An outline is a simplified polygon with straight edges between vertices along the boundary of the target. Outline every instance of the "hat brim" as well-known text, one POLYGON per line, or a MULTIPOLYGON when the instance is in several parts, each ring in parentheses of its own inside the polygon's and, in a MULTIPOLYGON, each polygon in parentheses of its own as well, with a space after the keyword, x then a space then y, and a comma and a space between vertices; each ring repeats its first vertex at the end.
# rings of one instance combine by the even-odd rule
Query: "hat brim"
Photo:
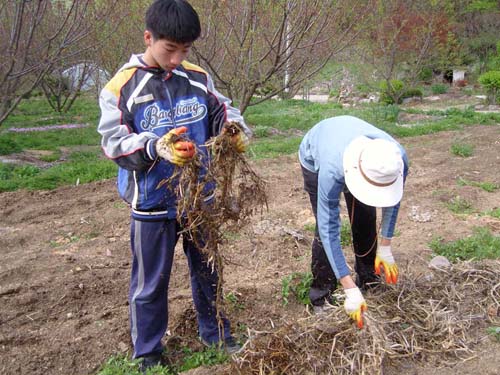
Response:
POLYGON ((368 143, 373 140, 364 136, 353 139, 344 151, 343 160, 343 165, 345 181, 348 189, 355 198, 367 205, 377 207, 392 207, 401 201, 403 194, 403 164, 395 182, 388 186, 376 186, 369 182, 361 173, 359 169, 359 158, 361 153, 368 143))

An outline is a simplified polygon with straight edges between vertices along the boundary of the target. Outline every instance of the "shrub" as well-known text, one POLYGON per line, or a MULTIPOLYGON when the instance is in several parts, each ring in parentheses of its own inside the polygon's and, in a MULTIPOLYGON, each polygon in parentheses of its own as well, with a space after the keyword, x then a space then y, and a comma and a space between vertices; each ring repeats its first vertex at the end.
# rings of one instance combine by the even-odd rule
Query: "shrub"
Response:
POLYGON ((427 67, 423 67, 419 73, 418 76, 419 80, 426 83, 430 83, 432 80, 433 76, 433 72, 431 68, 427 67))
POLYGON ((488 94, 488 99, 490 104, 495 104, 500 99, 499 95, 500 91, 500 71, 490 71, 481 75, 478 80, 481 85, 485 88, 488 94))
POLYGON ((436 84, 431 86, 431 90, 434 95, 443 94, 447 92, 448 90, 448 86, 444 84, 436 84))
POLYGON ((382 81, 380 84, 381 95, 380 98, 380 102, 386 104, 401 104, 402 98, 404 91, 404 85, 403 81, 399 80, 391 80, 389 81, 382 81))
POLYGON ((422 98, 423 98, 423 93, 421 89, 417 88, 411 88, 409 89, 404 91, 404 92, 402 95, 402 99, 415 97, 422 98))
POLYGON ((362 94, 369 94, 372 90, 370 86, 366 84, 361 83, 356 85, 356 91, 362 94))

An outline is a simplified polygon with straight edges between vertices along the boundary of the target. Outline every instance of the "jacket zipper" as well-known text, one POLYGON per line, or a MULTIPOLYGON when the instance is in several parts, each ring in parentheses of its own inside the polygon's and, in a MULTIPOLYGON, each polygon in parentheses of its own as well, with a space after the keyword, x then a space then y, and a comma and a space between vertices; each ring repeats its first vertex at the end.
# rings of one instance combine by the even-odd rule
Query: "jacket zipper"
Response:
MULTIPOLYGON (((168 89, 168 87, 165 87, 165 89, 170 106, 172 115, 171 117, 172 119, 173 128, 176 128, 175 113, 173 105, 173 103, 171 95, 168 89)), ((144 186, 144 190, 145 202, 148 198, 148 179, 149 171, 153 168, 151 168, 145 173, 144 186)), ((166 84, 166 82, 170 77, 172 73, 170 71, 165 78, 164 80, 166 84)), ((156 160, 153 164, 153 167, 156 162, 156 160)))

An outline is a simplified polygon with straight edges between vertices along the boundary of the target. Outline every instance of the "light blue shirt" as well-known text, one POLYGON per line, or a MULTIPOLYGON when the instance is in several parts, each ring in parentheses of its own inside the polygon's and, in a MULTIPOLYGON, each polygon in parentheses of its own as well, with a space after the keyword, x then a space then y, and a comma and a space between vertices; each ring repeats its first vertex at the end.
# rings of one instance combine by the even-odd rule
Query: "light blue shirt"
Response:
MULTIPOLYGON (((344 151, 351 141, 360 136, 365 136, 372 139, 382 138, 396 143, 400 149, 404 163, 404 175, 405 179, 408 172, 408 161, 406 151, 397 141, 388 134, 365 121, 352 116, 338 116, 321 121, 306 133, 299 147, 299 159, 302 166, 312 172, 318 174, 318 191, 317 222, 319 235, 332 268, 338 279, 350 274, 340 243, 340 210, 339 203, 340 195, 345 186, 343 164, 343 157, 344 151)), ((381 233, 384 238, 392 238, 399 210, 399 203, 395 206, 382 209, 381 233)))

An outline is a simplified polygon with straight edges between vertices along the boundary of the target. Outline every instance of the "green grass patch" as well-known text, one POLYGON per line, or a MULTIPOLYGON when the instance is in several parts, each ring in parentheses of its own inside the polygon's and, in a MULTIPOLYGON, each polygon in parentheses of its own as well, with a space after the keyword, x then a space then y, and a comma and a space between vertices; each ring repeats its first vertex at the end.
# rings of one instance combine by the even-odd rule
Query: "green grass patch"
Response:
POLYGON ((474 151, 474 146, 472 145, 460 142, 454 142, 451 146, 450 150, 453 155, 461 157, 471 157, 474 151))
POLYGON ((0 155, 7 155, 20 152, 24 149, 23 148, 20 144, 17 143, 15 139, 4 138, 3 139, 1 133, 0 136, 0 155))
POLYGON ((431 86, 431 90, 434 95, 443 94, 444 94, 448 91, 449 87, 448 85, 442 84, 435 84, 431 86))
POLYGON ((303 227, 304 230, 310 232, 315 233, 315 231, 316 225, 313 223, 307 223, 309 224, 305 224, 303 227))
POLYGON ((486 215, 493 217, 497 219, 500 219, 500 208, 495 208, 495 209, 485 212, 486 215))
POLYGON ((384 124, 380 125, 376 122, 372 123, 377 125, 392 135, 399 137, 408 137, 436 133, 441 131, 456 130, 462 130, 465 126, 484 125, 497 125, 500 121, 500 113, 484 113, 476 112, 473 107, 462 109, 452 108, 445 110, 430 110, 426 111, 413 109, 406 109, 407 113, 421 114, 440 117, 438 119, 432 120, 413 127, 401 127, 390 124, 384 124))
POLYGON ((98 100, 95 96, 86 94, 80 96, 74 103, 70 110, 66 113, 57 113, 52 109, 44 97, 33 97, 21 101, 21 102, 9 117, 2 123, 2 128, 8 129, 12 127, 16 128, 25 127, 35 127, 60 124, 71 124, 78 123, 97 124, 100 116, 100 109, 98 104, 98 100))
POLYGON ((345 113, 336 103, 314 103, 302 100, 284 100, 280 101, 274 100, 269 100, 258 105, 249 107, 244 116, 247 123, 254 128, 258 126, 263 127, 272 127, 284 131, 294 129, 306 130, 312 127, 316 123, 326 118, 345 113))
POLYGON ((230 293, 225 294, 224 299, 227 304, 231 307, 236 310, 244 310, 245 306, 243 302, 239 300, 238 296, 234 293, 232 292, 228 292, 230 293))
POLYGON ((350 246, 352 243, 352 237, 351 228, 349 220, 345 220, 347 221, 342 221, 341 228, 340 238, 341 246, 344 247, 350 246))
MULTIPOLYGON (((215 346, 212 346, 201 351, 195 352, 188 348, 182 348, 182 358, 180 363, 169 366, 156 366, 150 369, 145 373, 148 375, 173 375, 202 366, 212 366, 227 362, 229 357, 226 353, 215 346)), ((116 356, 111 358, 102 366, 97 375, 143 375, 139 370, 140 359, 131 360, 124 356, 116 356)))
MULTIPOLYGON (((396 124, 400 110, 398 106, 385 106, 377 104, 362 105, 355 108, 340 108, 338 103, 313 103, 301 100, 270 100, 255 106, 249 107, 245 115, 246 121, 252 126, 255 135, 248 153, 249 157, 256 159, 276 157, 296 153, 304 133, 319 121, 329 117, 343 115, 352 115, 374 124, 395 137, 409 137, 449 130, 461 129, 465 126, 479 124, 499 124, 500 114, 490 113, 476 113, 473 108, 421 112, 431 114, 439 114, 440 119, 412 127, 403 127, 396 124), (273 135, 275 128, 280 135, 273 135)), ((0 154, 7 155, 25 150, 44 150, 53 152, 41 157, 43 161, 54 162, 59 160, 62 148, 95 147, 97 155, 101 137, 95 129, 101 115, 96 97, 83 95, 76 102, 69 112, 65 114, 55 113, 46 102, 44 98, 36 97, 24 100, 2 126, 2 129, 67 124, 71 123, 90 124, 84 128, 19 133, 0 131, 0 154)), ((9 178, 0 178, 0 191, 9 191, 21 188, 32 189, 50 189, 67 184, 82 183, 115 176, 117 167, 111 162, 98 157, 93 160, 88 159, 84 162, 69 160, 50 168, 37 171, 34 175, 18 177, 25 172, 1 166, 0 175, 9 175, 9 178)))
POLYGON ((451 200, 447 203, 447 206, 449 210, 456 214, 462 214, 466 215, 471 213, 473 212, 473 208, 471 203, 467 200, 459 196, 457 196, 451 200))
POLYGON ((256 138, 264 138, 269 136, 271 131, 271 128, 268 126, 258 125, 254 127, 253 132, 253 136, 256 138))
POLYGON ((487 333, 495 340, 498 342, 500 342, 500 327, 496 326, 492 326, 487 329, 487 333))
POLYGON ((212 346, 200 352, 194 352, 189 349, 185 349, 186 356, 183 358, 183 362, 179 368, 179 372, 187 371, 201 366, 213 366, 219 364, 224 363, 228 361, 229 357, 224 351, 220 350, 215 346, 212 346))
POLYGON ((100 110, 96 97, 89 95, 82 95, 75 102, 71 110, 66 113, 61 114, 54 111, 43 97, 34 97, 23 101, 5 121, 2 125, 0 135, 0 155, 6 155, 22 151, 27 149, 44 150, 59 152, 59 148, 84 145, 93 145, 98 146, 100 142, 100 136, 96 130, 100 115, 100 110), (88 124, 82 128, 44 130, 46 131, 15 132, 7 131, 11 128, 35 128, 56 125, 65 125, 68 124, 88 124))
POLYGON ((62 152, 59 150, 54 150, 56 151, 51 151, 50 153, 45 155, 42 155, 38 158, 42 161, 49 162, 54 162, 60 159, 62 152))
POLYGON ((27 165, 23 166, 15 166, 7 164, 0 164, 0 192, 17 190, 17 189, 40 190, 50 190, 61 186, 82 183, 111 178, 117 175, 117 166, 111 161, 103 158, 98 153, 88 152, 78 152, 71 154, 68 161, 46 169, 41 169, 37 167, 27 165))
POLYGON ((21 133, 5 132, 0 133, 0 154, 6 155, 12 153, 8 148, 3 148, 2 145, 9 144, 13 144, 15 148, 14 152, 19 152, 28 149, 41 150, 58 151, 60 147, 82 146, 99 146, 101 137, 97 132, 95 126, 88 126, 83 128, 63 129, 21 133))
MULTIPOLYGON (((96 375, 142 375, 139 369, 141 359, 130 360, 125 357, 121 356, 117 356, 111 358, 104 364, 102 368, 96 375)), ((165 367, 161 366, 156 366, 147 371, 146 375, 173 375, 176 373, 165 367)))
POLYGON ((461 177, 458 177, 457 182, 458 186, 469 186, 478 187, 487 192, 493 192, 499 189, 500 187, 498 184, 490 182, 479 182, 467 180, 461 177))
POLYGON ((299 273, 295 272, 290 275, 286 276, 282 279, 282 297, 283 305, 287 306, 290 301, 291 296, 294 296, 298 302, 304 305, 310 305, 309 291, 313 281, 313 277, 311 272, 299 273))
POLYGON ((500 237, 492 234, 488 228, 480 227, 475 227, 471 236, 451 242, 444 242, 442 238, 435 238, 428 244, 435 254, 447 257, 450 261, 467 260, 496 259, 500 258, 500 237))
POLYGON ((276 136, 254 141, 250 146, 249 155, 253 158, 257 159, 278 157, 279 156, 292 154, 298 152, 299 145, 302 139, 301 137, 280 137, 276 136))
MULTIPOLYGON (((347 218, 347 221, 342 221, 341 228, 341 245, 344 247, 349 246, 352 242, 351 227, 349 222, 347 218)), ((315 233, 316 226, 314 223, 310 223, 304 225, 303 229, 308 232, 315 233)))

